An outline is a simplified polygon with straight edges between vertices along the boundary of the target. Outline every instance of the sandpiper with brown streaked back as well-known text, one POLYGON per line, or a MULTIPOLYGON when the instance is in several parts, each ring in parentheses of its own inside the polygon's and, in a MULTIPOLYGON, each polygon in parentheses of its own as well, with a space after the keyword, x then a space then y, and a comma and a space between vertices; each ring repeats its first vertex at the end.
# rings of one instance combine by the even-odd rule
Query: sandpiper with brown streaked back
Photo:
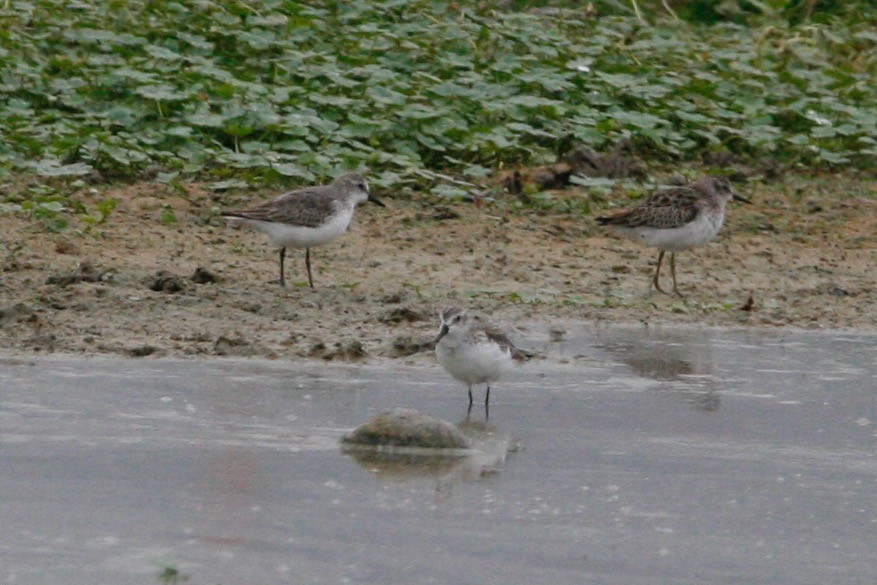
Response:
POLYGON ((472 384, 487 384, 485 400, 485 409, 489 409, 490 384, 500 378, 503 373, 515 360, 522 361, 525 357, 524 353, 513 344, 505 333, 493 325, 468 314, 464 309, 457 307, 446 307, 440 312, 441 329, 436 341, 435 353, 438 361, 452 376, 468 385, 469 411, 473 405, 472 384))
POLYGON ((751 202, 732 191, 726 178, 704 176, 689 185, 659 190, 640 205, 609 216, 596 218, 598 224, 606 226, 618 234, 660 249, 657 266, 652 283, 658 291, 667 294, 660 286, 659 278, 663 259, 666 252, 670 251, 670 263, 674 292, 682 298, 682 294, 677 287, 675 264, 675 252, 704 244, 712 240, 721 229, 724 219, 726 203, 732 199, 747 203, 751 202))
POLYGON ((334 240, 347 230, 357 204, 369 200, 383 207, 383 203, 370 194, 368 184, 359 173, 347 173, 341 175, 328 185, 304 188, 286 193, 275 199, 247 209, 224 212, 222 215, 243 225, 266 234, 271 244, 279 247, 280 261, 280 284, 285 287, 284 264, 286 248, 290 246, 307 249, 305 259, 309 287, 314 288, 310 260, 310 247, 334 240))

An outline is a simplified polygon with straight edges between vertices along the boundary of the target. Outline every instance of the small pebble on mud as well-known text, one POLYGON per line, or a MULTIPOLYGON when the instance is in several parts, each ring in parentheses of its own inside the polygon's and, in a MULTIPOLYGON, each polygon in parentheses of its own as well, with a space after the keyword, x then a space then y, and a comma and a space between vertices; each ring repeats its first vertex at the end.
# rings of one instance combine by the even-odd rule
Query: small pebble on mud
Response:
POLYGON ((0 324, 3 324, 7 322, 15 322, 26 319, 32 316, 36 312, 33 308, 23 303, 16 303, 6 307, 0 308, 0 324))
POLYGON ((130 347, 125 350, 132 357, 145 357, 154 354, 159 349, 155 347, 147 344, 142 346, 130 347))
POLYGON ((157 292, 176 293, 185 289, 185 283, 181 278, 165 270, 161 270, 151 277, 148 284, 150 289, 157 292))
POLYGON ((406 323, 410 323, 429 320, 429 317, 422 312, 410 307, 406 306, 395 308, 386 312, 379 317, 378 320, 383 323, 397 324, 405 322, 406 323))
POLYGON ((401 336, 393 340, 392 344, 392 348, 388 355, 391 357, 405 357, 413 355, 423 351, 433 351, 435 348, 435 337, 416 339, 409 336, 401 336))
POLYGON ((64 287, 81 282, 99 282, 109 280, 109 271, 104 270, 100 270, 93 266, 90 261, 84 259, 75 270, 64 273, 50 275, 46 280, 46 284, 54 284, 60 287, 64 287))
POLYGON ((328 347, 324 342, 319 342, 313 345, 307 353, 307 357, 321 358, 327 361, 337 360, 346 361, 360 361, 368 355, 362 345, 359 341, 337 342, 333 347, 328 347))
POLYGON ((199 266, 189 279, 197 284, 201 284, 214 283, 219 281, 218 277, 213 273, 207 270, 206 268, 199 266))
POLYGON ((250 342, 241 336, 230 338, 221 335, 214 344, 214 354, 222 356, 229 356, 246 357, 256 355, 259 350, 250 342))

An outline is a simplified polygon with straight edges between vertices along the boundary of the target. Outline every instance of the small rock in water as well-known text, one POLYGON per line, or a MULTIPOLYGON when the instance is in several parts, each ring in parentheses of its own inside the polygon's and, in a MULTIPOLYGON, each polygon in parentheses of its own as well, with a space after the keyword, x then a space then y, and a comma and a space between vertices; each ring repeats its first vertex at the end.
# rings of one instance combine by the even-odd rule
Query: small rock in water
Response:
POLYGON ((566 338, 567 332, 565 329, 559 326, 552 326, 549 332, 550 340, 553 342, 561 342, 566 338))
POLYGON ((347 446, 390 447, 401 447, 431 449, 470 449, 469 441, 458 428, 448 421, 410 409, 396 409, 379 414, 344 437, 341 442, 347 446))

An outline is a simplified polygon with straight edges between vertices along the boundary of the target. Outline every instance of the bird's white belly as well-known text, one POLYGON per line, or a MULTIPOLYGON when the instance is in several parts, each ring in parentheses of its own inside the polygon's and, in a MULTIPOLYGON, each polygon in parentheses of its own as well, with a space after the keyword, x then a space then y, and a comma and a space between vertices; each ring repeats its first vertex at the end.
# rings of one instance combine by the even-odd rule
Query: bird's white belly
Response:
POLYGON ((271 244, 278 247, 290 246, 302 248, 323 244, 335 239, 347 230, 353 214, 353 206, 349 209, 345 209, 329 217, 327 222, 317 227, 307 227, 278 222, 274 222, 246 219, 239 219, 240 224, 266 234, 271 244))
POLYGON ((446 343, 439 343, 436 349, 436 357, 440 364, 455 378, 468 384, 489 383, 499 379, 502 374, 512 363, 511 354, 494 343, 462 344, 454 346, 446 343))
POLYGON ((647 227, 631 228, 617 228, 617 230, 621 234, 650 246, 669 251, 683 250, 704 244, 713 239, 719 231, 723 222, 723 217, 719 216, 715 221, 708 213, 703 213, 693 221, 680 227, 672 228, 651 228, 647 227))

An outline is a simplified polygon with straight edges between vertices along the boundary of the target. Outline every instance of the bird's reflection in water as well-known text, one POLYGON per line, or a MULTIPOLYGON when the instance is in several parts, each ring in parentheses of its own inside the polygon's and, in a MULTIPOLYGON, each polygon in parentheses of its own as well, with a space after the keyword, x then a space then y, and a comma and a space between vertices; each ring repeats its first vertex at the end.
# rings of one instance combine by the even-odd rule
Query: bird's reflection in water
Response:
POLYGON ((720 403, 715 350, 710 337, 705 333, 693 333, 689 331, 664 331, 651 328, 600 331, 596 346, 622 361, 639 376, 662 382, 658 390, 677 397, 700 411, 711 412, 718 410, 720 403))

